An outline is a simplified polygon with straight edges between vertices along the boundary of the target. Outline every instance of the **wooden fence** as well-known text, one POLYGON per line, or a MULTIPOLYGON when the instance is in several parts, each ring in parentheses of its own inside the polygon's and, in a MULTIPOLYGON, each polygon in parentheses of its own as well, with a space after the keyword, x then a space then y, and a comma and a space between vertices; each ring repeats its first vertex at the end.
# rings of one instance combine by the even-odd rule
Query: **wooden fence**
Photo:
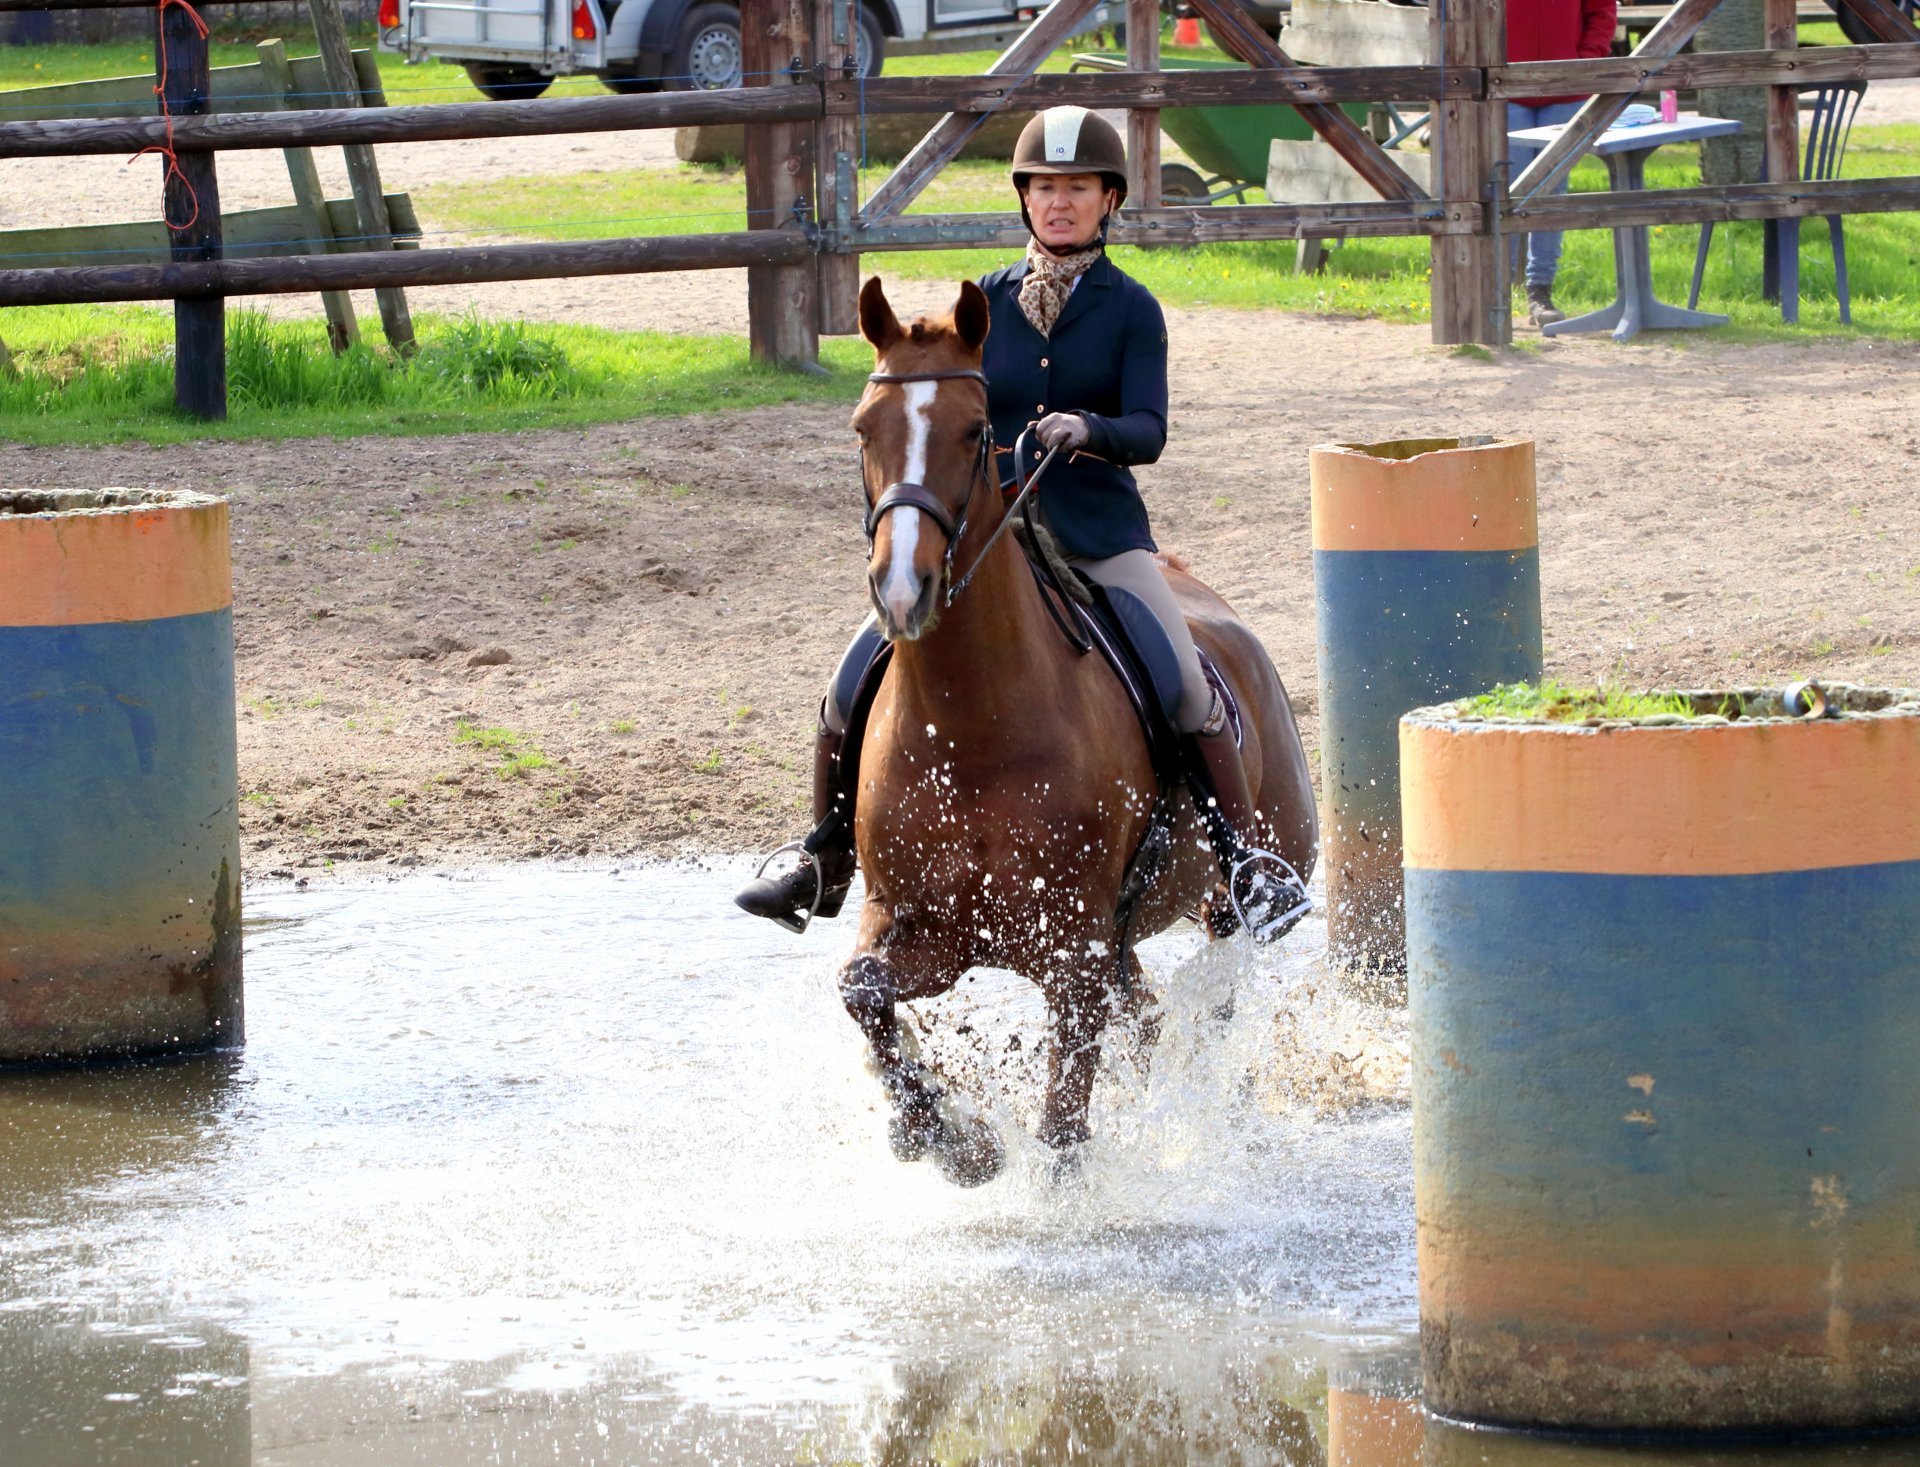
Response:
MULTIPOLYGON (((221 150, 614 131, 714 123, 746 124, 748 230, 706 235, 236 260, 222 258, 217 242, 178 242, 170 264, 0 270, 0 305, 173 298, 203 319, 187 350, 215 354, 221 296, 748 266, 751 340, 756 357, 800 367, 816 363, 819 335, 851 332, 862 253, 974 246, 1020 246, 1026 237, 1016 214, 905 214, 983 114, 1066 103, 1130 110, 1131 200, 1110 234, 1115 243, 1155 246, 1266 239, 1425 236, 1431 238, 1434 340, 1504 344, 1511 332, 1502 236, 1523 231, 1920 209, 1920 177, 1799 183, 1796 88, 1813 81, 1920 76, 1920 32, 1887 0, 1841 0, 1882 39, 1871 45, 1797 49, 1795 0, 1766 0, 1769 50, 1680 55, 1717 0, 1678 0, 1627 58, 1511 64, 1504 61, 1505 0, 1431 0, 1431 64, 1414 67, 1300 67, 1229 0, 1189 0, 1230 51, 1249 64, 1245 72, 1161 72, 1158 0, 1128 0, 1129 71, 1035 74, 1095 0, 1058 0, 980 77, 856 78, 854 0, 744 0, 745 86, 741 91, 201 115, 175 110, 171 145, 213 186, 213 157, 221 150), (1706 85, 1771 87, 1766 144, 1770 183, 1713 188, 1549 196, 1538 185, 1571 165, 1638 92, 1706 85), (1167 208, 1160 202, 1157 112, 1162 107, 1291 104, 1380 197, 1372 202, 1167 208), (1433 112, 1434 191, 1421 189, 1340 102, 1428 102, 1433 112), (1504 176, 1506 98, 1591 93, 1566 133, 1509 183, 1504 176), (854 170, 862 114, 944 112, 943 118, 862 205, 854 170)), ((128 152, 166 139, 162 119, 38 120, 0 123, 0 159, 128 152)))

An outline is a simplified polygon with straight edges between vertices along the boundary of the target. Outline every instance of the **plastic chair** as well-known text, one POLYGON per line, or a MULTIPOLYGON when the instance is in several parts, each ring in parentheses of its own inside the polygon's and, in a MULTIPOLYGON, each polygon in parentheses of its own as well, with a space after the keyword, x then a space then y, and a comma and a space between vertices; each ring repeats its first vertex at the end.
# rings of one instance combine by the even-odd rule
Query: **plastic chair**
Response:
MULTIPOLYGON (((1855 116, 1866 91, 1865 81, 1850 81, 1800 89, 1813 95, 1810 121, 1802 152, 1801 181, 1822 181, 1838 178, 1855 116)), ((1764 284, 1767 299, 1779 298, 1785 322, 1798 322, 1798 218, 1768 221, 1768 257, 1764 284)), ((1831 236, 1840 322, 1851 324, 1850 294, 1844 244, 1843 215, 1825 216, 1831 236)), ((1714 226, 1710 220, 1702 225, 1688 300, 1689 309, 1697 305, 1714 226)))

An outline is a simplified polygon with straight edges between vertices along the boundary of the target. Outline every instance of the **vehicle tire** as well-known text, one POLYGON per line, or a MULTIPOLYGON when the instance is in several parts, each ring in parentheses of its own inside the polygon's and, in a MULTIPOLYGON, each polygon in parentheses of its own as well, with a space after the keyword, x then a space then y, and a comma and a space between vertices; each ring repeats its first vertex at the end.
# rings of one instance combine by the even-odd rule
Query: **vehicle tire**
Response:
POLYGON ((1209 192, 1204 179, 1196 170, 1186 164, 1171 162, 1162 165, 1160 179, 1162 201, 1167 205, 1208 203, 1209 192))
POLYGON ((740 87, 742 80, 742 43, 739 11, 734 5, 710 1, 693 6, 685 18, 667 65, 668 85, 674 89, 702 90, 740 87))
POLYGON ((665 84, 660 77, 625 73, 607 72, 601 74, 600 80, 609 91, 619 95, 633 95, 657 93, 664 89, 665 84))
POLYGON ((471 62, 465 64, 464 70, 472 84, 483 96, 492 101, 526 100, 539 97, 551 86, 552 78, 529 67, 493 62, 471 62))
POLYGON ((859 12, 859 28, 857 58, 857 70, 862 77, 871 78, 879 75, 884 61, 886 38, 882 24, 875 11, 863 4, 859 12))

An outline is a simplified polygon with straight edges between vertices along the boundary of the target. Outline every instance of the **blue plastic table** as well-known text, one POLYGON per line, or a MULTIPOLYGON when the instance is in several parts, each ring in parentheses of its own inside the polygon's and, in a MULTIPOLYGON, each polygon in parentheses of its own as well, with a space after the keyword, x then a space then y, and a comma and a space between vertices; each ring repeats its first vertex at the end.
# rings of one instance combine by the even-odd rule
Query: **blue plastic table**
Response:
MULTIPOLYGON (((1657 300, 1652 292, 1647 229, 1644 225, 1625 225, 1614 228, 1614 252, 1617 288, 1616 300, 1609 306, 1542 327, 1543 336, 1610 330, 1617 341, 1631 340, 1640 330, 1706 327, 1727 324, 1728 316, 1674 306, 1657 300)), ((1673 124, 1656 121, 1628 126, 1615 125, 1602 134, 1590 151, 1607 162, 1612 190, 1622 192, 1643 189, 1645 159, 1661 145, 1740 132, 1740 121, 1683 114, 1673 124)), ((1510 139, 1543 148, 1563 131, 1562 125, 1511 131, 1510 139)))

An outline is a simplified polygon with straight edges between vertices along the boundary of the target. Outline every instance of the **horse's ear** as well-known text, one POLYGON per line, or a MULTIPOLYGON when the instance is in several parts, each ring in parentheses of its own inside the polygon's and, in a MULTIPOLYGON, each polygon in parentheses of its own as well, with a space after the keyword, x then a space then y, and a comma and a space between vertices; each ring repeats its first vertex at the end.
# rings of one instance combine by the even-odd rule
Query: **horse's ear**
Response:
POLYGON ((878 275, 869 278, 862 290, 859 299, 858 317, 862 335, 879 352, 883 353, 903 336, 903 331, 886 296, 878 275))
POLYGON ((959 299, 953 311, 953 318, 956 330, 970 352, 979 353, 988 334, 990 323, 990 310, 987 298, 979 286, 970 280, 962 283, 959 299))

